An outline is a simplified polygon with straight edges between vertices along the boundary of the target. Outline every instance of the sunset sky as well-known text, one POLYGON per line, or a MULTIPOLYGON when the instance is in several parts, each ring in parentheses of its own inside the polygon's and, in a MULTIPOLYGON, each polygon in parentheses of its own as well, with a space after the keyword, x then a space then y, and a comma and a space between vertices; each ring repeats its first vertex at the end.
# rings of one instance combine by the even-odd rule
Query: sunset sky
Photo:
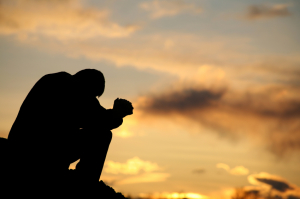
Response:
POLYGON ((105 93, 98 99, 103 107, 112 108, 114 99, 118 97, 130 100, 134 107, 134 114, 125 118, 122 126, 113 131, 113 137, 107 156, 101 179, 118 191, 126 195, 157 198, 161 197, 218 198, 229 198, 235 188, 241 188, 245 190, 258 190, 262 196, 269 194, 288 199, 300 197, 300 0, 101 0, 0 0, 0 137, 6 137, 26 96, 34 84, 45 74, 63 71, 73 74, 82 69, 93 68, 103 71, 106 81, 105 93))

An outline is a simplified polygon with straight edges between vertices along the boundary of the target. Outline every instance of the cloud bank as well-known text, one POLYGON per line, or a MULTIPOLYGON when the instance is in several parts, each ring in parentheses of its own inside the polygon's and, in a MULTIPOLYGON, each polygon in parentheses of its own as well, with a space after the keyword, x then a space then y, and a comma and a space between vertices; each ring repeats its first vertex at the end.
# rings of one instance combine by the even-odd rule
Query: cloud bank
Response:
POLYGON ((178 118, 198 125, 200 129, 209 129, 223 136, 233 138, 239 138, 246 137, 266 147, 277 155, 282 155, 300 150, 300 100, 298 94, 300 91, 298 87, 277 86, 261 86, 249 89, 242 92, 233 90, 228 88, 224 89, 192 87, 174 90, 168 90, 159 94, 151 94, 140 98, 138 108, 144 112, 145 117, 150 117, 154 118, 161 117, 173 119, 178 118))

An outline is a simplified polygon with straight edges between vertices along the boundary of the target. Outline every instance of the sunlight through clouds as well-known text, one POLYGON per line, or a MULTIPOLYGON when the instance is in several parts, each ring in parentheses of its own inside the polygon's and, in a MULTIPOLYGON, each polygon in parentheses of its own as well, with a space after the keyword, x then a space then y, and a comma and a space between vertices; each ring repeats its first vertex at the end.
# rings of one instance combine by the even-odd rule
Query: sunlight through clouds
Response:
POLYGON ((139 195, 140 198, 155 199, 161 199, 159 198, 166 199, 187 199, 185 198, 194 199, 209 199, 209 197, 207 196, 196 193, 183 193, 173 192, 171 193, 165 192, 161 193, 147 194, 142 193, 140 194, 139 195))
POLYGON ((123 130, 120 130, 114 133, 115 136, 125 138, 132 137, 133 135, 134 134, 129 131, 125 129, 121 129, 123 130))
POLYGON ((137 133, 135 128, 137 125, 137 121, 136 114, 133 115, 133 116, 126 118, 122 125, 118 128, 113 130, 113 135, 117 137, 126 138, 127 138, 134 136, 143 134, 141 132, 137 133))

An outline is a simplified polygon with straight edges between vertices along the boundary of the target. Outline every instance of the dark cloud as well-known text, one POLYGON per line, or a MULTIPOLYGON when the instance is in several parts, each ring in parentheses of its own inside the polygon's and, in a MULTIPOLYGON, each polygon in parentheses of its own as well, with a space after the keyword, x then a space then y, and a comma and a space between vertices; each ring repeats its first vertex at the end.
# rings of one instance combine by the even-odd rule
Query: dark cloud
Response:
POLYGON ((200 169, 196 169, 191 172, 198 174, 202 174, 206 172, 205 169, 201 168, 200 169))
POLYGON ((220 101, 224 92, 222 91, 216 92, 208 90, 202 89, 204 90, 189 89, 188 89, 180 91, 174 92, 159 96, 154 96, 151 100, 151 104, 142 108, 146 109, 148 111, 156 113, 161 113, 180 112, 184 112, 196 109, 204 109, 208 107, 213 106, 214 102, 220 101))
POLYGON ((236 189, 234 195, 236 199, 241 198, 257 198, 280 199, 284 198, 285 199, 298 199, 300 195, 300 188, 295 185, 292 184, 286 180, 278 176, 277 176, 263 172, 262 172, 258 174, 253 174, 249 176, 248 177, 249 182, 256 186, 247 186, 239 188, 236 189), (267 186, 264 185, 269 185, 267 186))
POLYGON ((226 110, 228 114, 236 112, 240 112, 249 115, 249 114, 266 118, 273 118, 286 120, 290 118, 300 118, 300 99, 289 99, 277 100, 272 98, 278 95, 284 95, 285 90, 282 88, 274 88, 266 89, 258 93, 251 92, 237 93, 223 89, 218 91, 206 89, 201 89, 189 88, 160 95, 148 96, 146 103, 139 108, 143 109, 145 112, 149 112, 155 114, 161 114, 166 115, 175 113, 184 115, 188 117, 190 116, 194 117, 195 113, 200 115, 206 111, 226 110))
POLYGON ((294 88, 275 86, 261 88, 242 92, 238 92, 228 89, 203 89, 191 88, 166 92, 160 95, 148 95, 143 102, 137 107, 149 116, 170 118, 179 116, 197 124, 202 127, 211 129, 220 134, 234 138, 242 136, 249 136, 257 140, 263 140, 263 144, 267 146, 270 150, 278 155, 283 155, 293 151, 300 151, 300 97, 294 94, 300 93, 300 88, 294 88))
POLYGON ((295 189, 288 184, 288 183, 277 180, 271 179, 259 178, 255 178, 260 182, 262 182, 266 184, 271 185, 272 188, 281 192, 284 192, 288 190, 292 190, 295 189))
POLYGON ((248 12, 246 16, 247 19, 251 20, 255 20, 265 18, 282 17, 291 15, 290 11, 288 9, 288 5, 284 4, 280 4, 278 5, 269 6, 265 5, 253 5, 248 7, 248 12))

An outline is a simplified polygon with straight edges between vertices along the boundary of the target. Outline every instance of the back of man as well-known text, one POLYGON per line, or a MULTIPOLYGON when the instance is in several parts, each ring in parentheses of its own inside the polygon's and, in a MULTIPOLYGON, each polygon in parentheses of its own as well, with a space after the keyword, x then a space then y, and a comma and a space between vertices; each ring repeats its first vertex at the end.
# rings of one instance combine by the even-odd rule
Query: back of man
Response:
POLYGON ((59 72, 61 73, 49 74, 44 76, 36 83, 27 96, 22 105, 9 134, 8 139, 12 146, 12 154, 20 160, 25 161, 20 163, 29 170, 35 170, 46 169, 50 167, 55 170, 56 161, 59 165, 62 160, 59 160, 64 152, 61 147, 66 143, 67 134, 71 132, 73 116, 72 109, 74 102, 72 99, 74 93, 71 82, 72 76, 65 72, 59 72))

